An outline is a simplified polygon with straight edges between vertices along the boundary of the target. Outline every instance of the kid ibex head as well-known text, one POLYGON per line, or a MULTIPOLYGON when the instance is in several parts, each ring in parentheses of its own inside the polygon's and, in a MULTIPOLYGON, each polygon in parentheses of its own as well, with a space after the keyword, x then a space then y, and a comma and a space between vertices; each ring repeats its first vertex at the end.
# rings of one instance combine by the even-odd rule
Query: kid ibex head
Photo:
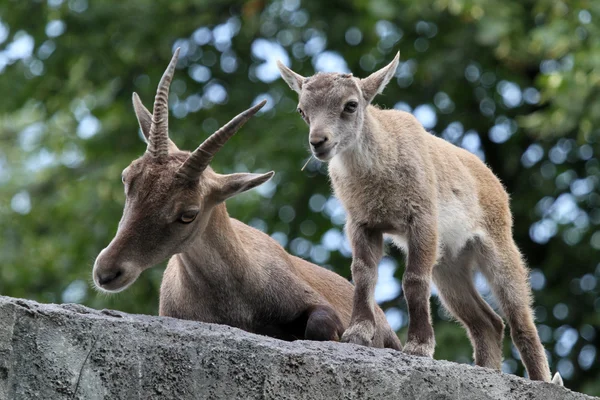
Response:
POLYGON ((365 108, 369 105, 377 93, 381 93, 394 74, 399 62, 399 52, 393 61, 385 67, 363 79, 355 78, 351 74, 329 73, 320 73, 306 78, 294 72, 279 61, 278 64, 282 77, 290 87, 299 94, 299 100, 298 111, 309 126, 309 141, 311 150, 315 157, 323 161, 327 161, 352 146, 362 128, 365 108))
POLYGON ((143 156, 134 161, 123 171, 122 176, 126 197, 125 207, 116 235, 109 245, 98 256, 93 267, 93 279, 98 288, 109 293, 123 290, 135 281, 141 272, 173 255, 184 251, 204 230, 208 223, 213 207, 232 196, 258 186, 272 177, 273 172, 262 174, 241 173, 226 175, 217 174, 209 166, 212 159, 229 138, 264 105, 265 100, 238 115, 208 138, 193 152, 181 151, 168 137, 168 94, 179 53, 177 49, 158 86, 152 114, 145 108, 137 94, 133 93, 133 104, 140 127, 147 141, 147 149, 143 156))

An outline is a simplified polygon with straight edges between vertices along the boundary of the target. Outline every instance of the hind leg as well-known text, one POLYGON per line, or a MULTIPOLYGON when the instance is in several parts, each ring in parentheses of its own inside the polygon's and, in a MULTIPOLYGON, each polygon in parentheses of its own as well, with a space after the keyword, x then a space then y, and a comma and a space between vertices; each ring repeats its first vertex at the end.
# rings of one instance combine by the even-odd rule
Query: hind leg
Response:
POLYGON ((400 340, 394 331, 390 328, 388 328, 387 331, 384 336, 383 341, 383 347, 401 351, 403 349, 402 344, 400 340))
POLYGON ((509 324, 512 339, 520 354, 521 358, 531 380, 539 380, 550 382, 551 378, 547 357, 538 335, 531 306, 531 291, 528 279, 528 273, 519 251, 511 238, 501 238, 492 243, 487 243, 482 253, 481 267, 482 271, 487 278, 509 324))
POLYGON ((473 258, 472 251, 465 249, 460 256, 451 260, 445 256, 433 270, 433 279, 439 290, 439 296, 447 310, 466 328, 472 345, 474 349, 474 356, 475 364, 480 366, 500 370, 502 360, 502 343, 504 328, 504 324, 502 320, 491 308, 480 295, 475 288, 473 280, 473 258))
POLYGON ((402 344, 395 331, 391 327, 383 311, 378 307, 377 307, 375 311, 375 320, 376 330, 374 338, 372 344, 373 347, 386 348, 391 348, 397 350, 402 350, 402 344))

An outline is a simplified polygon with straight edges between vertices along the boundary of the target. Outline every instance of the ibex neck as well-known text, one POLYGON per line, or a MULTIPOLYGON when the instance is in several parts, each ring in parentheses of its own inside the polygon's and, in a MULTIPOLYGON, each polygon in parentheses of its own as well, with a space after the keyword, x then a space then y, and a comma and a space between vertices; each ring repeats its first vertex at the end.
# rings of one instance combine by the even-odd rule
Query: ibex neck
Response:
POLYGON ((222 282, 224 278, 240 277, 245 274, 244 266, 248 265, 247 256, 229 216, 224 202, 213 208, 206 227, 202 233, 188 249, 179 255, 186 272, 195 280, 206 282, 222 282))
POLYGON ((372 106, 368 106, 365 112, 362 130, 358 133, 355 144, 346 151, 340 154, 340 162, 344 165, 344 169, 351 169, 355 168, 360 171, 364 171, 367 168, 372 168, 384 155, 386 149, 381 145, 386 143, 384 139, 380 137, 384 134, 376 115, 378 109, 372 106))

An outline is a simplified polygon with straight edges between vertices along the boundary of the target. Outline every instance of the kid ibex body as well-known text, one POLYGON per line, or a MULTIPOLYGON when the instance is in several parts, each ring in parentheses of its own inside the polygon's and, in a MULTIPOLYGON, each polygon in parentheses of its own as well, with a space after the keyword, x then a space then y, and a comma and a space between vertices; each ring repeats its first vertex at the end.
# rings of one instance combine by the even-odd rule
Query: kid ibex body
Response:
MULTIPOLYGON (((348 281, 332 272, 286 253, 278 242, 261 232, 229 217, 224 201, 230 197, 255 187, 270 179, 274 172, 259 174, 242 173, 223 175, 214 172, 209 165, 213 157, 232 135, 263 106, 265 101, 237 116, 207 139, 193 152, 182 151, 168 138, 168 90, 175 68, 179 51, 177 50, 158 87, 152 115, 134 93, 133 103, 141 129, 148 142, 147 152, 125 169, 122 175, 126 196, 124 212, 115 238, 96 258, 93 273, 94 282, 102 291, 115 292, 123 290, 135 281, 142 271, 170 257, 161 286, 159 315, 223 324, 283 339, 338 340, 350 320, 353 288, 348 281)), ((375 346, 400 349, 401 343, 389 326, 381 309, 375 309, 376 326, 375 346)))
POLYGON ((466 328, 474 348, 476 365, 501 369, 504 322, 481 297, 474 286, 473 273, 480 270, 489 282, 509 323, 513 340, 531 379, 550 381, 549 366, 534 323, 527 269, 512 238, 512 222, 508 195, 499 181, 485 164, 472 154, 428 133, 410 113, 394 110, 382 110, 370 104, 376 94, 380 93, 394 75, 398 64, 398 54, 392 63, 365 79, 354 78, 351 74, 321 73, 305 78, 279 63, 283 79, 300 95, 298 110, 309 126, 309 141, 314 157, 329 162, 329 172, 334 192, 347 210, 347 232, 353 249, 352 274, 356 286, 351 324, 343 336, 343 341, 371 345, 374 331, 374 289, 377 279, 377 265, 382 256, 384 235, 388 235, 408 255, 403 281, 403 289, 409 312, 408 339, 403 351, 417 355, 433 357, 435 343, 429 304, 431 279, 437 285, 442 303, 466 328))

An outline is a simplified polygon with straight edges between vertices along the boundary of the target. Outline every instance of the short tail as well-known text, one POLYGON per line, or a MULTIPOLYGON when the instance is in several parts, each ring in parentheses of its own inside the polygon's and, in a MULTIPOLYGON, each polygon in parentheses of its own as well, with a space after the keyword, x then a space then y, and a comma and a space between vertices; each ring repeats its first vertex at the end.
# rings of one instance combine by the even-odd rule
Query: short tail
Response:
POLYGON ((551 381, 551 383, 561 386, 564 386, 563 380, 559 372, 556 372, 551 381))

